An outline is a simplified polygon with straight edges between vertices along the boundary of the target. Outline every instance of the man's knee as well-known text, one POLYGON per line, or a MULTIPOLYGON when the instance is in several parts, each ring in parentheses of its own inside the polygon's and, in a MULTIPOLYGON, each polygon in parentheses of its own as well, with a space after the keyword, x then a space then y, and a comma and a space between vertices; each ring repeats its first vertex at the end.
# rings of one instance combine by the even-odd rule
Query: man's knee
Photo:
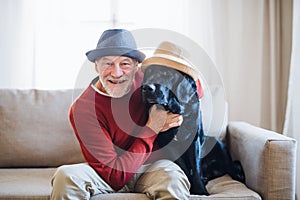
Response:
POLYGON ((76 172, 78 170, 78 166, 74 165, 65 165, 58 167, 52 179, 51 183, 53 188, 52 190, 51 199, 89 199, 90 195, 90 191, 86 189, 87 186, 76 172))
POLYGON ((152 173, 150 176, 153 180, 153 181, 157 181, 160 177, 165 179, 165 180, 168 184, 172 184, 176 185, 178 184, 182 184, 184 187, 189 189, 190 185, 190 184, 187 177, 181 168, 175 163, 169 160, 159 160, 152 165, 151 169, 146 172, 148 172, 152 173))
POLYGON ((171 161, 167 160, 162 160, 163 164, 159 163, 158 167, 159 166, 161 165, 162 166, 158 168, 157 178, 156 176, 155 179, 160 177, 164 177, 169 185, 169 186, 173 186, 181 189, 182 190, 189 190, 190 186, 189 180, 183 171, 178 165, 171 161))
POLYGON ((79 163, 81 164, 65 165, 59 167, 53 177, 52 182, 53 189, 51 194, 52 199, 89 199, 90 196, 102 193, 108 193, 115 192, 95 171, 93 168, 86 163, 79 163), (60 198, 64 196, 66 198, 60 198))
POLYGON ((60 186, 61 187, 67 183, 72 182, 74 175, 72 172, 74 170, 71 170, 72 166, 67 165, 63 165, 63 166, 58 167, 52 179, 51 183, 54 188, 58 183, 60 186))
POLYGON ((141 192, 148 194, 148 196, 154 197, 157 199, 162 199, 166 198, 175 199, 188 199, 189 194, 190 184, 187 177, 178 165, 171 161, 167 160, 161 160, 152 164, 150 168, 141 176, 136 185, 136 191, 141 192))

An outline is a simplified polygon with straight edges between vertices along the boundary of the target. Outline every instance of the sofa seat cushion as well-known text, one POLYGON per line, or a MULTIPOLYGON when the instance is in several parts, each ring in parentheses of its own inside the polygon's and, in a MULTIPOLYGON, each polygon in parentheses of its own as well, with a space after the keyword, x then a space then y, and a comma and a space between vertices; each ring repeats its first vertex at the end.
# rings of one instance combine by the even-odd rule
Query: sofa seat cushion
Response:
MULTIPOLYGON (((51 185, 51 178, 55 172, 56 168, 13 168, 9 169, 3 168, 0 171, 0 200, 15 199, 13 200, 29 199, 48 200, 50 196, 52 188, 51 185)), ((249 200, 261 199, 259 195, 253 191, 249 189, 243 184, 239 182, 232 180, 230 176, 224 176, 213 180, 208 183, 207 188, 211 195, 209 196, 205 196, 191 195, 190 200, 196 200, 215 199, 228 200, 232 199, 249 200)), ((115 193, 111 194, 105 194, 97 195, 91 198, 91 200, 130 200, 134 199, 145 200, 150 200, 147 196, 143 194, 131 193, 115 193)))
POLYGON ((211 195, 209 196, 214 197, 218 197, 222 199, 254 199, 261 199, 260 195, 247 187, 246 185, 242 183, 232 179, 229 175, 226 175, 212 180, 208 182, 207 186, 206 186, 208 191, 211 195))
MULTIPOLYGON (((201 195, 191 195, 189 199, 192 200, 233 200, 231 199, 238 200, 262 200, 259 194, 253 191, 244 185, 244 184, 234 180, 230 176, 226 175, 219 178, 212 180, 207 184, 207 188, 211 195, 207 196, 201 195)), ((91 200, 129 200, 133 199, 146 200, 151 200, 147 196, 142 194, 128 193, 115 193, 113 194, 103 194, 94 196, 91 200)))
POLYGON ((31 199, 48 200, 52 189, 50 181, 56 169, 57 168, 12 168, 8 169, 2 168, 0 171, 0 199, 2 200, 12 199, 16 200, 21 199, 31 199))
POLYGON ((97 195, 92 197, 91 200, 151 200, 145 194, 137 193, 113 193, 109 194, 103 194, 97 195))

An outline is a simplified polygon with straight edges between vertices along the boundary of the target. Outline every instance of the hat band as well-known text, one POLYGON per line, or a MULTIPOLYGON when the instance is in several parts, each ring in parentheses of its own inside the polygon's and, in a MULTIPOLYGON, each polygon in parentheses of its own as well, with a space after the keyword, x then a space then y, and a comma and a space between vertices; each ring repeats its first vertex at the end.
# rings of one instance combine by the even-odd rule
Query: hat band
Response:
POLYGON ((165 54, 155 54, 151 57, 159 57, 164 58, 170 60, 172 60, 185 65, 191 67, 193 67, 193 65, 185 60, 184 60, 181 58, 176 57, 171 55, 165 54))

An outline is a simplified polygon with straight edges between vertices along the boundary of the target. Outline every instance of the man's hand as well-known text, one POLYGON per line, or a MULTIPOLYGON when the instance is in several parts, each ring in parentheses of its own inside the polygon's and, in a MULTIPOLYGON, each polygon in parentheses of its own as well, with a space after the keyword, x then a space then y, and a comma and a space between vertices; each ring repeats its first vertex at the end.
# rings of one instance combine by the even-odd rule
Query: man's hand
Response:
POLYGON ((170 111, 166 111, 158 105, 153 105, 150 110, 148 122, 146 123, 146 127, 147 126, 152 129, 152 130, 158 134, 160 132, 166 131, 171 128, 176 127, 181 125, 183 121, 183 119, 182 115, 176 114, 171 113, 170 111))

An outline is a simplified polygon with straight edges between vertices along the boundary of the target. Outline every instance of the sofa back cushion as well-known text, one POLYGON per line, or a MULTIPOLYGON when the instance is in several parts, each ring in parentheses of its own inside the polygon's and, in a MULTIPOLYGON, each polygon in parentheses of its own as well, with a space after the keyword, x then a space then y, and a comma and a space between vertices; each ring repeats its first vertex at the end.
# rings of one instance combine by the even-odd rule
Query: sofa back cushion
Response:
POLYGON ((83 162, 84 160, 81 153, 80 148, 69 122, 68 118, 69 110, 72 100, 73 90, 34 90, 36 89, 28 90, 0 89, 0 167, 55 167, 64 164, 83 162))

